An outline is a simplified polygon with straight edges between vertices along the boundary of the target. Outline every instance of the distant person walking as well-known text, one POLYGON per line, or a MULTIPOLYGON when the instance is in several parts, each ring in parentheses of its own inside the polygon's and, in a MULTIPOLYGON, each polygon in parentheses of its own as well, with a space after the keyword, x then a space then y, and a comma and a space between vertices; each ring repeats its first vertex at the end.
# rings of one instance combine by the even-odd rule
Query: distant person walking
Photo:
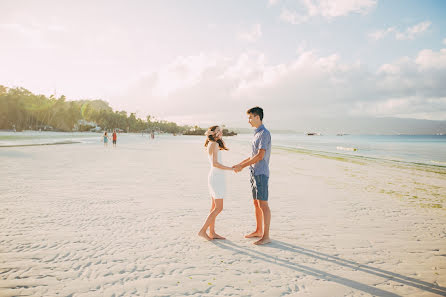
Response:
POLYGON ((268 203, 269 162, 271 150, 271 137, 270 133, 265 127, 262 122, 263 118, 263 109, 259 107, 255 107, 247 110, 248 120, 250 125, 255 128, 254 137, 252 143, 252 152, 251 157, 244 160, 233 167, 235 172, 239 172, 244 168, 248 166, 250 167, 250 179, 255 210, 256 222, 256 230, 253 232, 245 236, 246 238, 257 237, 261 238, 253 244, 260 245, 271 242, 269 235, 271 216, 270 209, 268 203))
POLYGON ((112 139, 113 143, 113 147, 116 147, 117 138, 117 134, 115 129, 113 130, 112 139))
POLYGON ((104 148, 105 147, 109 146, 108 145, 108 142, 109 138, 106 130, 103 135, 104 148))

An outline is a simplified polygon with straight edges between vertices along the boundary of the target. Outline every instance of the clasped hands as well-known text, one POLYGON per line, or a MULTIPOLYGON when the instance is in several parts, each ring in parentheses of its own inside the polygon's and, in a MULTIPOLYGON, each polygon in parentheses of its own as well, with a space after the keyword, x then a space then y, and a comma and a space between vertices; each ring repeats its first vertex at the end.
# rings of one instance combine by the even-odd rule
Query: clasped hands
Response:
POLYGON ((235 170, 233 171, 237 173, 241 171, 242 171, 243 167, 239 164, 232 166, 232 169, 235 170))

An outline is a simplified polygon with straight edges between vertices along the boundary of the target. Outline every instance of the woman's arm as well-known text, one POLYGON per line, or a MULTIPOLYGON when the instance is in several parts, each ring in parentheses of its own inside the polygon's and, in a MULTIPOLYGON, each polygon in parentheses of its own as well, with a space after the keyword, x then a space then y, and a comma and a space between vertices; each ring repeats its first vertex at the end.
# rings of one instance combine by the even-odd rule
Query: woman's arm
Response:
POLYGON ((214 167, 225 170, 233 170, 232 167, 225 166, 218 162, 218 158, 217 157, 219 148, 218 147, 217 143, 213 142, 212 144, 211 142, 210 152, 208 153, 212 153, 212 163, 213 167, 214 167))

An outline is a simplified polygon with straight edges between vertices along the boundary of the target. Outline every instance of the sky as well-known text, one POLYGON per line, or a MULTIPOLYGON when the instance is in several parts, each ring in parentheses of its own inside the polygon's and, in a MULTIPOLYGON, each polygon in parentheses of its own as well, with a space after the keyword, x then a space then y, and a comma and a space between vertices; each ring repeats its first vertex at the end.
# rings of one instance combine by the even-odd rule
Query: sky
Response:
POLYGON ((354 117, 391 117, 436 120, 446 120, 446 1, 416 0, 265 0, 223 1, 173 0, 153 1, 133 0, 121 1, 107 0, 49 1, 0 0, 0 85, 26 88, 34 93, 64 95, 70 100, 97 99, 107 100, 115 110, 125 110, 143 118, 149 114, 161 119, 192 125, 224 124, 235 127, 247 127, 246 109, 260 105, 265 110, 265 122, 275 129, 293 129, 309 120, 354 117))

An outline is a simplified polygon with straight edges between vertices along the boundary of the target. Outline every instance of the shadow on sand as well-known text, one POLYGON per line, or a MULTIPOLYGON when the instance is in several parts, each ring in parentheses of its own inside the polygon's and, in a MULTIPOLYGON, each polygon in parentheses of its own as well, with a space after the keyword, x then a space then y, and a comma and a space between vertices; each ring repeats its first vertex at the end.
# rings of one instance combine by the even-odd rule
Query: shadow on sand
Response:
MULTIPOLYGON (((446 288, 440 286, 416 279, 392 272, 373 267, 320 252, 304 248, 280 241, 275 240, 266 246, 273 248, 311 257, 318 260, 328 262, 349 268, 354 271, 358 271, 374 275, 381 278, 387 279, 400 284, 413 287, 425 291, 443 296, 446 296, 446 288)), ((253 258, 290 269, 307 275, 311 275, 321 279, 333 282, 376 296, 395 297, 400 295, 349 279, 342 277, 304 265, 296 263, 256 250, 244 246, 240 246, 228 240, 218 241, 213 241, 216 246, 253 258)))

